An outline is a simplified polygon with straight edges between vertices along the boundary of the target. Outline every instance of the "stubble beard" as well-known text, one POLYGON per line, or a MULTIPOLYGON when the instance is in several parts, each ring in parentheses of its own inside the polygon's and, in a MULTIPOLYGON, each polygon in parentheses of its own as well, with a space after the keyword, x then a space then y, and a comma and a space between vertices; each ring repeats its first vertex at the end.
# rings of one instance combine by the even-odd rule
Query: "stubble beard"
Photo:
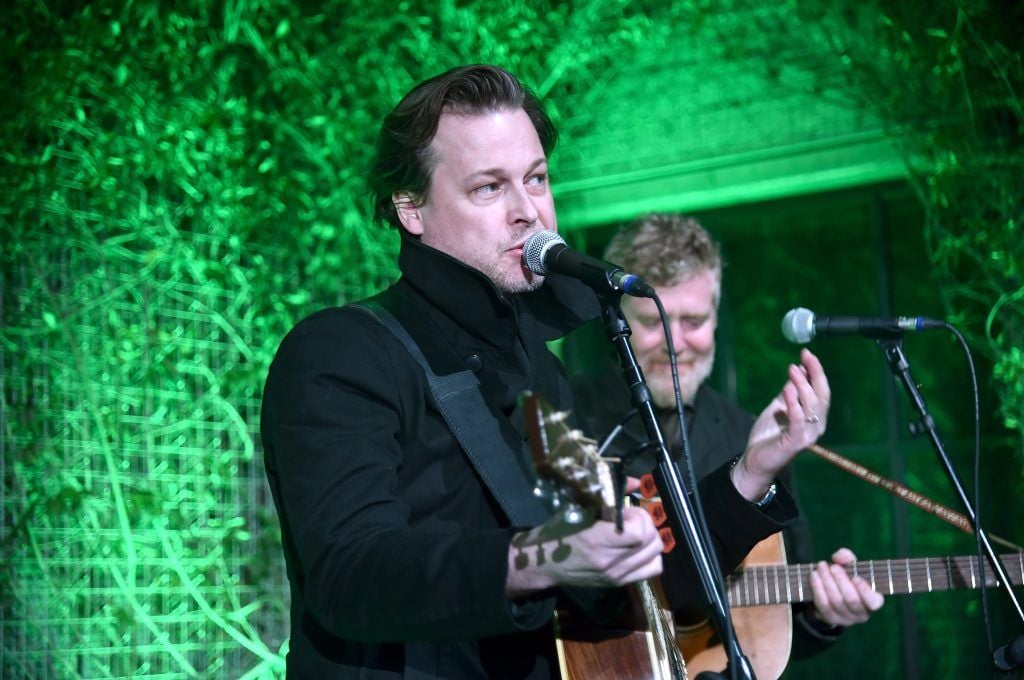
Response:
MULTIPOLYGON (((534 274, 521 258, 517 266, 504 267, 503 256, 507 251, 506 246, 502 246, 498 259, 488 265, 488 271, 484 272, 492 281, 499 290, 506 294, 514 295, 532 292, 540 288, 544 284, 545 276, 534 274)), ((526 230, 523 235, 518 235, 512 242, 517 242, 523 239, 526 233, 531 233, 537 230, 526 230)))
MULTIPOLYGON (((713 347, 712 350, 698 359, 691 370, 681 368, 679 372, 679 380, 681 396, 684 404, 693 405, 698 388, 709 376, 713 368, 715 351, 713 347)), ((657 372, 645 371, 654 403, 658 408, 675 408, 675 396, 671 372, 671 368, 666 364, 662 364, 657 372)))
POLYGON ((505 294, 514 295, 532 292, 540 288, 543 284, 545 279, 543 276, 514 273, 505 270, 488 273, 489 277, 497 288, 505 294))

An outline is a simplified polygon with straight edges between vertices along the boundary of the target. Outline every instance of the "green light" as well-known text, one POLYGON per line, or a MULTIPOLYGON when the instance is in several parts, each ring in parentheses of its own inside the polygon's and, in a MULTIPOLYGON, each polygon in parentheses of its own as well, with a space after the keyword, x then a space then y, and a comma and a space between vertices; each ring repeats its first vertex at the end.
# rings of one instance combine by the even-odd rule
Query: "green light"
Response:
POLYGON ((930 257, 951 314, 961 314, 973 344, 992 361, 1001 412, 1019 451, 1024 409, 1021 208, 1024 159, 1016 136, 1021 103, 1007 83, 1022 83, 1020 60, 1003 44, 998 12, 976 12, 961 31, 929 3, 759 5, 595 0, 567 3, 441 3, 415 14, 379 2, 328 2, 312 11, 290 3, 141 0, 133 3, 15 3, 5 11, 4 39, 10 50, 0 111, 0 480, 0 676, 21 678, 192 677, 280 677, 287 643, 287 590, 276 519, 264 478, 257 428, 262 381, 281 337, 306 313, 374 293, 396 277, 397 235, 367 223, 365 172, 378 120, 414 82, 459 63, 487 61, 509 66, 548 99, 564 135, 553 168, 562 224, 582 230, 649 210, 698 210, 912 177, 928 209, 930 257), (937 122, 934 110, 958 114, 937 122))

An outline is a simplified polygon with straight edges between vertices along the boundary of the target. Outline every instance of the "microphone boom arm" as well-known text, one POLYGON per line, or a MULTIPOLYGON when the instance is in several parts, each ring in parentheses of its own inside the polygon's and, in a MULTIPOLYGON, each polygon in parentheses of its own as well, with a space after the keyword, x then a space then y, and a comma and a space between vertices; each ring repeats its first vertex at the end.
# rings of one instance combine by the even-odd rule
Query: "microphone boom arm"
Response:
POLYGON ((632 405, 637 409, 651 443, 660 451, 654 477, 666 509, 667 518, 674 535, 683 537, 689 549, 707 601, 710 605, 711 618, 722 640, 727 654, 730 677, 756 680, 753 668, 741 649, 733 627, 722 584, 721 569, 711 547, 711 539, 700 530, 690 498, 685 490, 679 470, 668 450, 655 413, 651 395, 629 339, 631 331, 620 310, 621 292, 597 296, 601 303, 605 334, 615 348, 625 378, 630 390, 632 405))
POLYGON ((918 427, 926 433, 954 490, 958 497, 985 553, 987 559, 995 573, 999 584, 1005 591, 1022 623, 1024 623, 1024 610, 1013 589, 1011 581, 1002 562, 993 548, 987 533, 977 523, 977 516, 961 481, 948 456, 934 420, 928 411, 925 401, 910 373, 910 366, 903 352, 901 338, 896 338, 877 341, 893 373, 904 386, 913 405, 921 417, 918 427))

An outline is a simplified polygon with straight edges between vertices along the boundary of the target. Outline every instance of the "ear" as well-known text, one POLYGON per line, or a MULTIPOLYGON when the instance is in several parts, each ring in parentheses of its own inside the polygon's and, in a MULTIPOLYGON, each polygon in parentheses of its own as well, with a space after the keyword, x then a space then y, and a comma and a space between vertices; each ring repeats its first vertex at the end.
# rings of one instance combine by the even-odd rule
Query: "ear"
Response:
POLYGON ((415 236, 421 236, 423 233, 423 225, 420 216, 418 205, 410 194, 406 192, 397 192, 392 195, 392 201, 401 222, 406 231, 415 236))

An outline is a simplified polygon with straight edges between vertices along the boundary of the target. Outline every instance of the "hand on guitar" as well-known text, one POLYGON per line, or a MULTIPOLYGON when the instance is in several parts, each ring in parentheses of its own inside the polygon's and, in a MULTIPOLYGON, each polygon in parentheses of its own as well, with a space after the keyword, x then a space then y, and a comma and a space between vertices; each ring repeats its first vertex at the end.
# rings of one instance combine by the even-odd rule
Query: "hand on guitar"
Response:
POLYGON ((810 580, 814 604, 813 616, 831 626, 846 626, 866 622, 872 613, 880 608, 885 601, 882 594, 873 590, 868 582, 859 576, 851 577, 842 567, 856 561, 856 557, 852 551, 847 548, 841 548, 832 555, 832 564, 822 561, 817 564, 810 580))
POLYGON ((601 587, 620 586, 660 575, 662 570, 662 541, 650 515, 640 507, 624 507, 623 530, 619 533, 613 521, 597 520, 574 532, 567 534, 565 522, 557 517, 548 523, 529 531, 517 533, 513 538, 509 553, 509 569, 505 592, 510 599, 562 585, 601 587))
POLYGON ((746 499, 753 501, 763 496, 777 475, 800 451, 813 443, 824 433, 831 394, 827 378, 820 362, 814 354, 805 349, 801 351, 801 366, 789 365, 788 380, 781 391, 758 417, 751 431, 746 450, 732 471, 732 483, 746 499))

